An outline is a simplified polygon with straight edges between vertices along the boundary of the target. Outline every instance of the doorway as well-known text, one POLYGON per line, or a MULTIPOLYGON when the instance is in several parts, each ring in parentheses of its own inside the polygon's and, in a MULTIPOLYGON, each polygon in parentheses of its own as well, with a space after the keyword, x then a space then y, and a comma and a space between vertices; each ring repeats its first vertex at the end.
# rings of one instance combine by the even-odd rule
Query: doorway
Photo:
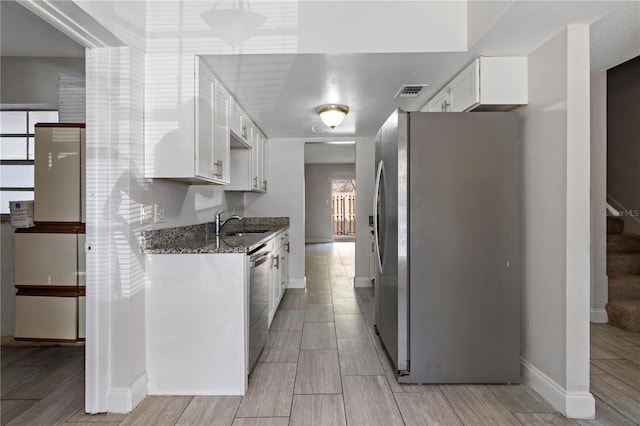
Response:
POLYGON ((346 179, 332 179, 331 186, 332 190, 331 197, 332 214, 331 216, 333 241, 355 241, 356 200, 355 179, 346 179))

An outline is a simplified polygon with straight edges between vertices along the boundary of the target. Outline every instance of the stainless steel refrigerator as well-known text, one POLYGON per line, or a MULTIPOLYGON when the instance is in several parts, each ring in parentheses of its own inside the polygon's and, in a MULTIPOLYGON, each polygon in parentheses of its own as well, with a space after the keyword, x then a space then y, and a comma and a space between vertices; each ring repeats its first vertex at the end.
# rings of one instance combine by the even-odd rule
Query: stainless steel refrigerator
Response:
POLYGON ((520 375, 519 146, 518 114, 502 112, 444 113, 404 112, 398 109, 389 117, 375 137, 376 179, 374 202, 374 227, 377 263, 375 285, 375 326, 402 383, 518 383, 520 375))

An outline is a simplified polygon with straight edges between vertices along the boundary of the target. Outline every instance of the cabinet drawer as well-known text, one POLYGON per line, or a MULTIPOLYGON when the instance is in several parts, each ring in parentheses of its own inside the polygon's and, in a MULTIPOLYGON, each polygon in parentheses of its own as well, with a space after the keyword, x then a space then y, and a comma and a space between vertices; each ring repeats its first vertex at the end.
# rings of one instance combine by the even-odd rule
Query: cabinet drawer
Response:
POLYGON ((60 286, 77 286, 78 282, 77 272, 78 268, 78 234, 28 233, 15 233, 15 285, 41 286, 45 285, 60 286))
POLYGON ((17 295, 16 300, 16 312, 15 335, 16 339, 70 340, 75 341, 77 337, 77 326, 78 298, 74 296, 63 297, 55 296, 25 296, 17 295))

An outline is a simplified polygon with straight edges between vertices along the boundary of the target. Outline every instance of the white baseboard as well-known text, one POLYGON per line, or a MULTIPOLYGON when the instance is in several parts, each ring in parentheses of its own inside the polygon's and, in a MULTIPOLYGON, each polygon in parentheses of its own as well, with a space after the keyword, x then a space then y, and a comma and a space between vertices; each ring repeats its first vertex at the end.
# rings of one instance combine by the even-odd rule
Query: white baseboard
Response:
POLYGON ((125 387, 111 387, 108 394, 108 412, 113 413, 129 413, 147 396, 148 386, 148 380, 146 374, 144 374, 135 381, 131 388, 125 387))
POLYGON ((523 383, 527 384, 553 406, 553 408, 569 418, 582 419, 593 419, 595 415, 595 401, 591 393, 586 391, 574 392, 576 391, 569 392, 548 376, 524 359, 521 358, 522 377, 523 383))
POLYGON ((373 287, 373 285, 370 277, 354 277, 354 287, 358 288, 363 287, 373 287))
POLYGON ((132 410, 147 396, 148 392, 148 377, 144 374, 136 380, 132 386, 131 390, 132 410))
POLYGON ((576 419, 594 419, 595 415, 595 400, 592 394, 586 391, 580 392, 566 392, 566 409, 565 414, 567 418, 576 419))
POLYGON ((290 278, 288 284, 287 283, 287 288, 297 288, 302 289, 306 288, 306 277, 296 279, 290 278))
POLYGON ((593 323, 608 323, 608 316, 605 308, 595 308, 591 307, 590 310, 590 322, 593 323))

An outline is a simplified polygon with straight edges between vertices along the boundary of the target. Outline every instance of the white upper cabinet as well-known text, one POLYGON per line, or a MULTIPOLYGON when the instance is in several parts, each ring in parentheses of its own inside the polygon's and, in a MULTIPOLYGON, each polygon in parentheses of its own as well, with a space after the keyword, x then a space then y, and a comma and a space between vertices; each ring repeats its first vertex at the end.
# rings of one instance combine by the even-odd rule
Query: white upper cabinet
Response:
MULTIPOLYGON (((266 160, 266 139, 258 127, 245 117, 244 122, 246 129, 246 141, 247 145, 251 149, 243 149, 242 145, 235 145, 240 148, 231 149, 231 184, 226 187, 225 190, 230 190, 250 192, 262 192, 266 191, 266 175, 264 172, 264 164, 266 160)), ((235 133, 231 138, 236 138, 235 133)))
POLYGON ((509 110, 516 106, 527 104, 528 98, 527 57, 519 56, 515 57, 481 57, 476 59, 457 75, 429 101, 422 111, 435 112, 492 111, 502 111, 509 110))
POLYGON ((434 96, 427 104, 427 107, 422 111, 431 112, 451 112, 451 93, 450 88, 447 87, 434 96))
POLYGON ((252 148, 249 121, 245 113, 235 100, 236 99, 230 98, 230 107, 229 126, 230 130, 240 142, 244 143, 252 148))
POLYGON ((181 180, 193 184, 228 184, 230 178, 229 149, 230 145, 229 132, 229 111, 230 95, 215 77, 212 71, 199 57, 195 55, 194 66, 194 88, 193 115, 189 115, 193 128, 183 123, 177 128, 159 137, 160 132, 153 127, 148 127, 145 145, 145 177, 181 180))
POLYGON ((166 134, 156 141, 150 136, 146 142, 145 167, 145 177, 181 180, 193 184, 218 184, 227 185, 225 189, 241 191, 266 191, 266 173, 264 167, 266 160, 265 137, 233 97, 216 77, 213 71, 199 56, 195 56, 194 71, 194 121, 193 140, 182 137, 179 129, 166 134))
POLYGON ((195 112, 195 177, 213 183, 225 184, 229 182, 230 176, 229 151, 230 147, 229 134, 229 94, 216 79, 212 71, 201 61, 197 59, 196 97, 195 112))

